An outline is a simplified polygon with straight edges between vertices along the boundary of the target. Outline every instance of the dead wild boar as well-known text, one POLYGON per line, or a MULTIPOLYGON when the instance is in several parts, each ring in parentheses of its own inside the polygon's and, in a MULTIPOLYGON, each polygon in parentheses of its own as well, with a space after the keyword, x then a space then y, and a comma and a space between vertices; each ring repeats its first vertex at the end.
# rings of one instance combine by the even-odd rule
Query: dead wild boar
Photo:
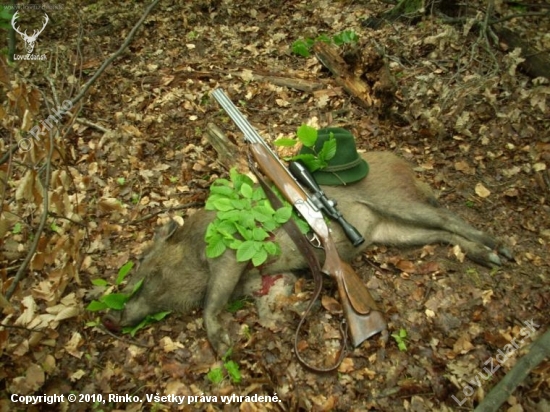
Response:
MULTIPOLYGON (((342 259, 349 261, 371 244, 390 245, 404 247, 437 243, 459 245, 470 259, 487 266, 501 265, 501 257, 511 259, 510 252, 489 235, 476 229, 446 209, 439 207, 429 187, 415 178, 413 170, 407 162, 389 152, 372 152, 361 154, 371 167, 368 176, 359 182, 345 186, 322 187, 328 197, 337 200, 339 209, 345 217, 366 239, 360 247, 354 247, 336 223, 331 225, 332 234, 342 259)), ((258 275, 258 269, 250 269, 247 263, 237 263, 234 251, 229 250, 216 259, 207 259, 205 255, 206 244, 204 238, 207 226, 215 217, 215 212, 199 211, 188 218, 182 227, 173 222, 159 230, 150 249, 145 252, 134 279, 145 279, 141 288, 127 303, 123 311, 112 311, 104 316, 103 323, 109 329, 115 331, 123 327, 136 324, 147 315, 166 310, 186 312, 203 304, 204 323, 209 340, 218 354, 223 355, 231 343, 228 335, 218 322, 218 316, 232 296, 239 294, 247 277, 258 275)), ((283 253, 274 261, 262 267, 261 274, 272 274, 307 268, 307 264, 284 230, 279 230, 275 236, 283 253)))

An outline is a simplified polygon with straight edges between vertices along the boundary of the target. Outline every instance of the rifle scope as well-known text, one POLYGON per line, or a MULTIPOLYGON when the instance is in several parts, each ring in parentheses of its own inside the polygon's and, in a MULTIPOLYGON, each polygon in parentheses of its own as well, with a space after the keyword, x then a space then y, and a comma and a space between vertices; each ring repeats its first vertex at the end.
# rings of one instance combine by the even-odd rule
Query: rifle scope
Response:
POLYGON ((312 175, 302 163, 296 161, 289 163, 289 169, 293 176, 301 183, 308 187, 308 188, 312 193, 312 199, 317 207, 323 211, 332 219, 337 221, 340 225, 348 238, 352 243, 356 247, 363 243, 365 240, 355 227, 345 220, 341 212, 336 209, 336 202, 328 198, 314 179, 312 175))

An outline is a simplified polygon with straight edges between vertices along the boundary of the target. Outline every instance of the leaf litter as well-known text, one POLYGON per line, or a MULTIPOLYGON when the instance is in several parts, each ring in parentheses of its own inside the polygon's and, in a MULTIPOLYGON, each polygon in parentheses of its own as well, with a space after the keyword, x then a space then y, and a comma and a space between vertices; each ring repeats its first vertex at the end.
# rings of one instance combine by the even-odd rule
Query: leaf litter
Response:
MULTIPOLYGON (((56 141, 51 182, 46 195, 40 170, 24 167, 45 157, 50 144, 44 137, 13 157, 19 162, 0 165, 4 203, 0 223, 3 292, 30 246, 43 209, 44 195, 50 199, 48 229, 42 234, 28 272, 4 313, 2 324, 17 326, 0 329, 1 378, 5 382, 1 407, 9 409, 8 393, 153 393, 186 395, 277 394, 281 404, 199 405, 206 410, 457 410, 453 395, 462 400, 463 389, 490 358, 518 335, 521 322, 532 319, 547 328, 550 294, 548 287, 549 142, 548 82, 526 78, 517 68, 522 59, 517 52, 495 52, 501 71, 486 70, 487 54, 471 55, 476 35, 430 18, 415 26, 400 21, 376 31, 363 28, 361 20, 385 9, 383 3, 341 2, 231 2, 205 1, 162 4, 155 9, 126 52, 95 84, 65 139, 56 141), (139 333, 134 340, 116 339, 96 325, 97 314, 84 311, 95 278, 114 280, 121 265, 140 256, 156 227, 175 215, 185 218, 205 202, 211 182, 226 174, 203 135, 208 122, 216 122, 234 140, 242 139, 223 120, 208 94, 216 85, 228 89, 263 135, 292 137, 300 124, 336 125, 353 129, 361 150, 392 150, 420 167, 417 172, 439 192, 440 201, 479 228, 494 233, 514 249, 515 262, 494 271, 469 263, 461 250, 443 245, 404 252, 378 245, 353 264, 385 309, 391 331, 407 330, 407 351, 400 351, 395 343, 371 339, 347 353, 338 375, 318 376, 302 368, 292 353, 293 331, 313 289, 308 279, 296 283, 295 294, 277 301, 277 324, 263 327, 253 304, 246 304, 234 314, 226 314, 228 328, 235 341, 234 357, 243 378, 239 384, 227 379, 215 385, 204 377, 219 364, 207 341, 199 309, 186 316, 174 316, 139 333), (398 92, 390 98, 375 94, 371 113, 355 104, 314 57, 302 58, 290 53, 293 40, 352 29, 359 35, 359 44, 349 60, 352 70, 374 79, 371 50, 383 50, 398 92), (310 94, 269 82, 267 75, 307 80, 322 86, 310 94)), ((72 85, 80 83, 120 46, 120 40, 143 12, 134 2, 97 6, 82 4, 82 61, 76 59, 78 24, 72 9, 65 8, 40 39, 40 46, 57 55, 58 72, 45 75, 36 61, 1 67, 0 84, 4 96, 0 116, 4 129, 26 131, 47 116, 48 75, 61 96, 70 97, 72 85), (75 77, 72 64, 76 61, 85 72, 75 77)), ((322 307, 308 320, 311 336, 302 342, 311 357, 334 356, 339 303, 324 296, 322 307)), ((504 410, 536 410, 548 404, 549 374, 547 361, 534 371, 508 401, 504 410)), ((521 348, 503 365, 490 382, 482 382, 465 405, 479 401, 525 351, 521 348)), ((539 48, 549 50, 543 27, 520 26, 539 48)), ((3 154, 18 138, 3 132, 0 146, 3 154)), ((139 404, 115 403, 109 408, 135 411, 139 404)), ((162 410, 185 409, 165 404, 162 410)))

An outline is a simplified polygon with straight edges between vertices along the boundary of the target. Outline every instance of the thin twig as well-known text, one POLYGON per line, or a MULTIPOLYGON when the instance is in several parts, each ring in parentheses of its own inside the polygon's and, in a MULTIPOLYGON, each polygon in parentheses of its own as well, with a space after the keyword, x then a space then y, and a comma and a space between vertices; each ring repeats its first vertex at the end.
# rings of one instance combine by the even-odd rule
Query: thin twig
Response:
POLYGON ((89 126, 98 130, 104 133, 108 133, 112 131, 102 126, 92 122, 86 119, 82 118, 78 118, 77 117, 76 122, 84 125, 89 126))
POLYGON ((50 183, 51 173, 51 161, 55 146, 54 138, 55 128, 49 134, 50 145, 48 154, 46 159, 45 170, 44 197, 43 195, 43 210, 38 228, 34 234, 33 241, 26 256, 6 293, 6 299, 10 299, 27 269, 27 268, 35 253, 47 220, 48 215, 49 201, 48 191, 50 183))
POLYGON ((533 12, 525 12, 527 13, 522 13, 509 15, 496 20, 490 20, 489 23, 490 25, 500 23, 511 20, 515 18, 534 17, 550 17, 550 13, 548 12, 541 13, 533 12))
POLYGON ((0 159, 0 165, 4 164, 18 148, 18 145, 16 144, 7 150, 7 151, 0 159))
POLYGON ((204 202, 192 202, 179 206, 174 207, 167 209, 163 209, 152 213, 135 220, 129 222, 129 224, 136 224, 150 219, 160 214, 165 212, 167 213, 178 210, 187 209, 193 207, 199 207, 204 206, 204 202))

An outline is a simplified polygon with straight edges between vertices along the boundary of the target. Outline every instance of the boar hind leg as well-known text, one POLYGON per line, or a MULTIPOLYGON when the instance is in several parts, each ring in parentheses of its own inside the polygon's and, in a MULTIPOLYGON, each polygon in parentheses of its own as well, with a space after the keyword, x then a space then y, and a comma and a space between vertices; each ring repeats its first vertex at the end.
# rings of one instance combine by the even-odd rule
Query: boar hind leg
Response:
POLYGON ((497 244, 494 240, 485 242, 473 241, 459 234, 444 229, 430 228, 423 227, 412 224, 404 224, 403 222, 385 221, 377 226, 372 234, 372 238, 374 243, 393 245, 398 247, 415 246, 436 243, 459 245, 469 258, 474 261, 485 266, 491 267, 495 265, 501 265, 502 262, 498 254, 493 251, 487 244, 497 244))
POLYGON ((223 257, 217 258, 210 268, 211 274, 209 281, 205 300, 203 317, 205 326, 209 341, 219 356, 223 356, 227 351, 232 343, 226 328, 222 328, 219 319, 220 313, 225 309, 230 298, 233 295, 241 277, 246 268, 247 264, 240 263, 236 262, 234 254, 230 253, 226 253, 223 257))
MULTIPOLYGON (((456 215, 449 211, 441 208, 429 207, 427 213, 428 215, 427 222, 435 220, 437 227, 450 232, 477 244, 483 245, 487 248, 497 252, 497 254, 507 259, 512 260, 513 256, 511 252, 500 242, 488 234, 473 227, 456 215)), ((496 259, 491 258, 491 263, 498 264, 496 259)), ((473 260, 477 260, 472 250, 471 256, 473 260)))

